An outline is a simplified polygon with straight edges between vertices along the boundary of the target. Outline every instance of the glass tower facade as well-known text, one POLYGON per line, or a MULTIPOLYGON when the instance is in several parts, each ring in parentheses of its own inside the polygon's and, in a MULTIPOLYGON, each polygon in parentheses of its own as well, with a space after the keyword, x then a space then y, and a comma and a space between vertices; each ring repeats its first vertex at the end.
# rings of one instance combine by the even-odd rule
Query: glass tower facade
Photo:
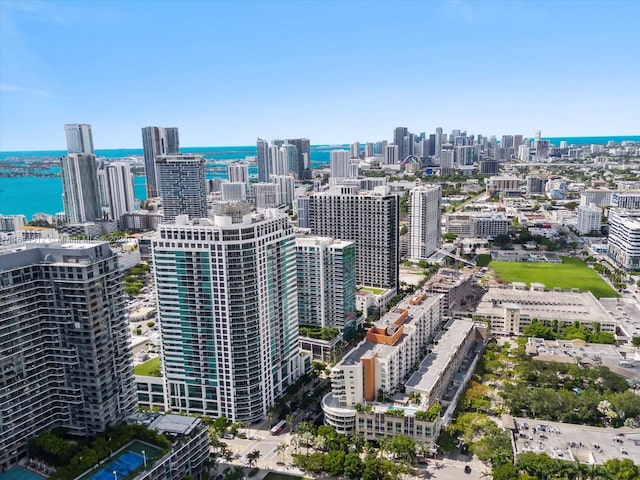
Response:
POLYGON ((285 215, 275 210, 268 210, 263 214, 252 214, 247 204, 235 203, 217 207, 214 220, 202 219, 196 223, 179 216, 174 224, 164 224, 159 227, 160 238, 153 242, 153 257, 162 339, 162 359, 170 410, 213 416, 224 416, 235 422, 254 421, 265 417, 268 409, 290 384, 300 376, 298 348, 298 321, 295 242, 293 231, 285 215))

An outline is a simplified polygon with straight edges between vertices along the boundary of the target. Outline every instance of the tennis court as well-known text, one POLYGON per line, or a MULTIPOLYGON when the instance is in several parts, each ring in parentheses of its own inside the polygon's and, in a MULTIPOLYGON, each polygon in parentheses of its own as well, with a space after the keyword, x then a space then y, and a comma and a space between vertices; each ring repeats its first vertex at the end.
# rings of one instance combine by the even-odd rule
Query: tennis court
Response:
POLYGON ((132 472, 141 466, 144 462, 143 456, 130 451, 121 455, 116 459, 91 476, 89 480, 120 480, 124 479, 132 472))

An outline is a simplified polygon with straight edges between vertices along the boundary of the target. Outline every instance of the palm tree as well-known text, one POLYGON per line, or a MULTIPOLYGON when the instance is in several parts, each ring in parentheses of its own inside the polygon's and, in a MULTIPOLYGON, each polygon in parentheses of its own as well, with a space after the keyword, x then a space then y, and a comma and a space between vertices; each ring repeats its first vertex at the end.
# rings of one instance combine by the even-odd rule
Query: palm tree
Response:
POLYGON ((365 444, 365 440, 364 435, 360 432, 355 432, 351 437, 351 444, 353 445, 355 454, 356 453, 361 453, 365 444))
POLYGON ((221 456, 227 461, 225 462, 230 462, 232 461, 234 457, 234 453, 229 448, 225 447, 224 446, 221 452, 221 456))
POLYGON ((261 456, 261 454, 259 450, 254 450, 252 451, 246 455, 246 462, 248 467, 251 468, 256 464, 258 460, 261 456))
POLYGON ((381 459, 384 455, 384 452, 388 450, 390 443, 389 439, 385 437, 383 437, 378 440, 378 447, 381 459))
POLYGON ((276 417, 275 413, 274 411, 270 409, 267 414, 267 419, 269 427, 271 427, 276 417))
POLYGON ((292 415, 291 413, 286 416, 286 422, 289 426, 289 429, 290 433, 293 433, 293 423, 295 418, 293 414, 292 415))
POLYGON ((287 443, 286 442, 282 442, 276 447, 276 451, 280 456, 281 454, 281 459, 282 463, 285 463, 284 456, 285 453, 288 447, 287 443))

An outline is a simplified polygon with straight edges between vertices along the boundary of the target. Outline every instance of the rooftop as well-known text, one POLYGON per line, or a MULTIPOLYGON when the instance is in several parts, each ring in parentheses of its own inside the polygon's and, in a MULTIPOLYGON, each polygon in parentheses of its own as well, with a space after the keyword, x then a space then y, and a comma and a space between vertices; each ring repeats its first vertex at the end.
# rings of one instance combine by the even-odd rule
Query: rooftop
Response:
POLYGON ((502 316, 504 308, 509 304, 516 304, 520 309, 522 315, 527 315, 533 318, 578 319, 582 321, 603 322, 609 323, 614 322, 613 318, 591 292, 577 291, 537 291, 490 287, 475 311, 478 316, 502 316))
POLYGON ((415 328, 415 320, 441 301, 441 295, 430 295, 418 293, 404 299, 393 309, 378 321, 372 328, 373 331, 386 331, 390 328, 397 332, 397 328, 402 328, 403 332, 393 346, 366 340, 363 341, 350 351, 339 364, 346 365, 354 365, 360 362, 360 358, 370 358, 377 354, 378 357, 385 358, 395 351, 396 347, 404 341, 408 334, 412 333, 415 328), (406 312, 406 318, 402 319, 405 310, 406 312), (422 301, 418 301, 422 296, 422 301))
POLYGON ((163 434, 173 436, 185 436, 190 434, 201 422, 200 418, 193 417, 167 414, 158 416, 150 425, 150 428, 154 429, 163 434))
POLYGON ((474 322, 467 320, 452 320, 444 327, 447 329, 442 331, 434 341, 436 344, 431 353, 423 359, 418 368, 407 381, 406 386, 424 392, 430 393, 439 380, 445 370, 457 353, 458 349, 470 332, 474 327, 474 322))

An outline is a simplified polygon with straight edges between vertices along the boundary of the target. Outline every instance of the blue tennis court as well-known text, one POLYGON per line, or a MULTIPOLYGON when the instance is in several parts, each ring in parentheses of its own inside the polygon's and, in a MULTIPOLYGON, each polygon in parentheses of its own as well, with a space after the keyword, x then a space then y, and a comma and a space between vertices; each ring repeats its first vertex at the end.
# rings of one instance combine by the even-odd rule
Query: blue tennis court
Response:
POLYGON ((117 480, 123 480, 132 472, 142 465, 144 461, 143 456, 130 451, 121 455, 116 459, 91 476, 89 480, 117 480))

